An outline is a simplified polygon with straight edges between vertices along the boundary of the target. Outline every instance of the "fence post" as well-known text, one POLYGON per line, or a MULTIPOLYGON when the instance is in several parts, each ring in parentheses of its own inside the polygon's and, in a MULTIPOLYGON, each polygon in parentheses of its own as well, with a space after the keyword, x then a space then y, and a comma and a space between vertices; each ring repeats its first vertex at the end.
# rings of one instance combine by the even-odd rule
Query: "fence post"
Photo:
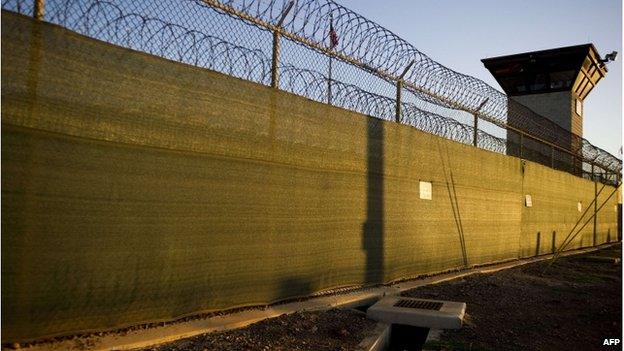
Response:
POLYGON ((478 143, 478 113, 487 102, 490 98, 486 98, 477 108, 473 113, 474 119, 473 141, 473 146, 477 147, 478 143))
POLYGON ((271 78, 271 87, 279 89, 279 74, 278 70, 280 50, 280 45, 281 27, 286 17, 294 5, 294 1, 291 1, 287 6, 282 13, 280 18, 273 33, 272 61, 271 78))
POLYGON ((595 181, 595 172, 594 165, 595 164, 591 163, 591 177, 592 181, 595 181))
POLYGON ((591 168, 592 175, 592 179, 594 182, 594 206, 593 227, 593 246, 597 245, 596 244, 597 236, 597 202, 598 190, 597 181, 595 177, 594 178, 595 168, 594 164, 592 161, 591 168))
POLYGON ((415 60, 412 60, 405 68, 401 75, 399 77, 397 81, 396 90, 397 88, 396 95, 396 102, 395 121, 398 123, 402 122, 401 121, 401 100, 402 102, 401 94, 402 90, 403 80, 404 77, 415 62, 415 60))
POLYGON ((279 48, 280 39, 280 35, 279 31, 275 31, 273 34, 272 58, 271 79, 271 88, 278 88, 278 65, 280 46, 279 48))
POLYGON ((327 92, 328 90, 327 99, 327 103, 328 105, 332 105, 332 57, 333 56, 329 55, 328 70, 328 81, 327 92))
POLYGON ((396 91, 396 103, 395 118, 395 122, 400 123, 401 121, 401 99, 402 83, 402 79, 397 80, 396 91))
POLYGON ((519 140, 519 156, 522 160, 523 156, 523 133, 520 131, 518 132, 520 137, 519 140))
POLYGON ((44 16, 45 4, 45 0, 34 0, 33 17, 37 20, 43 20, 44 16))
POLYGON ((475 112, 474 117, 474 121, 473 140, 473 146, 476 147, 477 147, 478 139, 478 116, 475 112))
POLYGON ((552 234, 552 241, 551 248, 552 254, 555 254, 556 250, 556 231, 553 231, 552 234))

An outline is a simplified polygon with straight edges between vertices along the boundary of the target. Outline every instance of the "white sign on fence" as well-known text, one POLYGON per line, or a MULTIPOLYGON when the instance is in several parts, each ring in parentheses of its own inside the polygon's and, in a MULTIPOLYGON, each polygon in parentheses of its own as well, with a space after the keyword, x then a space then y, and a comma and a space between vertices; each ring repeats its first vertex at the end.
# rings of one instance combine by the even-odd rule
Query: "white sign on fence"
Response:
POLYGON ((419 188, 420 195, 420 199, 428 200, 432 200, 432 183, 430 182, 420 181, 420 190, 419 188))
POLYGON ((525 194, 525 206, 528 207, 532 207, 532 199, 531 195, 527 194, 526 196, 525 194))

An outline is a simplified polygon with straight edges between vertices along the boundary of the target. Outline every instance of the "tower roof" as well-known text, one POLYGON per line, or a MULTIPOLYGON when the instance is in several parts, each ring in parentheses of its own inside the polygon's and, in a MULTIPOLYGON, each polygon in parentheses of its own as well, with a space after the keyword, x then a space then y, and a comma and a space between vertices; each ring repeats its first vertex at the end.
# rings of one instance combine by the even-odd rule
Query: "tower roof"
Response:
POLYGON ((482 59, 483 63, 508 95, 513 96, 562 91, 572 91, 582 101, 598 82, 606 75, 607 69, 593 44, 578 45, 516 54, 482 59))

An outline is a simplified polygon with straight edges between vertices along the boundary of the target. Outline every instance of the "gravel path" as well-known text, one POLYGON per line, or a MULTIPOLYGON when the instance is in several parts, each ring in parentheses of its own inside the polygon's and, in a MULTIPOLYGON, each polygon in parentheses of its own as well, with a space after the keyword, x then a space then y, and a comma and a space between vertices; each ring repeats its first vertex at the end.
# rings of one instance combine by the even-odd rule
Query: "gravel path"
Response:
POLYGON ((145 349, 157 351, 198 350, 240 351, 247 350, 263 350, 322 351, 326 350, 339 351, 356 350, 358 344, 374 329, 376 322, 366 319, 365 314, 352 310, 332 310, 323 312, 308 312, 285 315, 253 324, 245 328, 224 332, 205 334, 195 337, 178 341, 157 347, 145 349))
POLYGON ((591 256, 621 257, 620 245, 583 255, 560 258, 544 272, 550 261, 536 263, 494 273, 473 275, 465 278, 415 289, 403 294, 407 296, 467 302, 467 324, 462 329, 445 331, 442 335, 441 342, 427 345, 434 350, 566 350, 601 350, 622 348, 602 346, 605 338, 621 338, 622 282, 621 265, 594 261, 591 256))

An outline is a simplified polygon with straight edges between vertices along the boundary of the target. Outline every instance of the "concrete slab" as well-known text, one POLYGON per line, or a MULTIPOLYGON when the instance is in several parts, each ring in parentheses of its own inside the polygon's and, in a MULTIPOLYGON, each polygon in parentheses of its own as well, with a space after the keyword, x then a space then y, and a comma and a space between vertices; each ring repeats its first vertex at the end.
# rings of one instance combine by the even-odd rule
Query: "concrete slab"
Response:
POLYGON ((390 342, 391 329, 391 325, 383 323, 378 323, 376 327, 373 331, 370 336, 366 337, 358 346, 357 351, 383 351, 388 349, 390 342))
POLYGON ((436 351, 433 349, 426 345, 433 343, 438 342, 440 341, 443 330, 441 329, 430 329, 426 340, 422 350, 420 351, 436 351))
POLYGON ((399 324, 420 327, 443 329, 456 329, 461 327, 467 304, 460 302, 444 301, 438 300, 420 299, 396 296, 388 296, 381 299, 367 310, 367 317, 384 323, 393 324, 399 324))

